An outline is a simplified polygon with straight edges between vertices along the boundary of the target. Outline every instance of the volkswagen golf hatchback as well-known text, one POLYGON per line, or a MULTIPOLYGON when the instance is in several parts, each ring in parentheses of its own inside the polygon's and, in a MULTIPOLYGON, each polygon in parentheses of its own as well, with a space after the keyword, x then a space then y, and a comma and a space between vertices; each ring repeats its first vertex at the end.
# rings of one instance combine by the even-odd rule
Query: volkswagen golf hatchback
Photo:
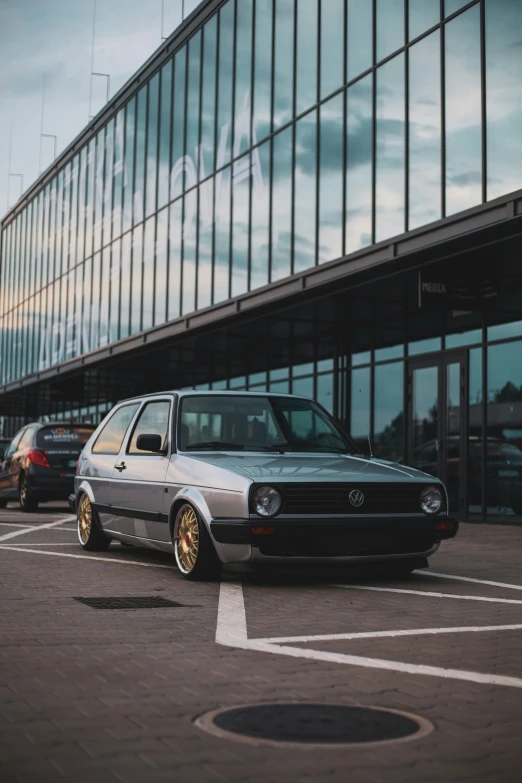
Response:
POLYGON ((304 397, 269 393, 172 391, 120 402, 95 431, 81 454, 70 503, 78 518, 78 537, 83 548, 91 550, 107 549, 112 539, 173 552, 181 573, 189 579, 212 579, 223 564, 308 562, 345 564, 379 562, 400 574, 427 565, 427 558, 437 550, 441 541, 457 534, 457 521, 448 516, 447 494, 440 481, 416 470, 363 455, 324 408, 304 397))

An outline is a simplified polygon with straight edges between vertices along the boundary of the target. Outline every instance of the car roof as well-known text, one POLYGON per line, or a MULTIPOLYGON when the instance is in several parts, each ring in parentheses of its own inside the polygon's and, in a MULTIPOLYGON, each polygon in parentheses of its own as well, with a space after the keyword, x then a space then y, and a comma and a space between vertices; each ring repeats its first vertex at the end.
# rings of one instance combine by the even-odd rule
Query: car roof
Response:
POLYGON ((302 395, 274 392, 261 391, 257 392, 242 390, 206 390, 202 389, 198 390, 190 389, 173 389, 141 395, 137 395, 134 397, 121 400, 118 404, 134 400, 138 400, 167 395, 177 394, 179 397, 208 395, 217 396, 249 396, 256 397, 277 396, 293 398, 310 399, 302 395))

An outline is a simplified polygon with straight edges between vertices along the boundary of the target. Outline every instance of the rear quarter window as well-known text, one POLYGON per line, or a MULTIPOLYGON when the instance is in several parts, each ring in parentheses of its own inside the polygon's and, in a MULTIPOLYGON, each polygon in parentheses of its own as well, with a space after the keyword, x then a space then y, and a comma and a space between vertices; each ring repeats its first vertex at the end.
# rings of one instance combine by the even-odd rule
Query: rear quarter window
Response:
POLYGON ((81 450, 84 446, 94 431, 95 426, 69 425, 46 427, 38 431, 37 438, 37 446, 42 449, 52 450, 59 449, 67 449, 71 448, 81 450))

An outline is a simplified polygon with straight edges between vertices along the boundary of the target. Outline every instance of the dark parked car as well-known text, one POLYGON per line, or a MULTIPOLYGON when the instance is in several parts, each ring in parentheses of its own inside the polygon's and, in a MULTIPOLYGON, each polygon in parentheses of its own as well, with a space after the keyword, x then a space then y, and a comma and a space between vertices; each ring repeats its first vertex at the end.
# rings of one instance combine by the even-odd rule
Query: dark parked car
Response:
POLYGON ((6 438, 0 437, 0 461, 1 461, 8 445, 10 442, 9 438, 6 438))
POLYGON ((15 436, 6 448, 0 460, 0 508, 5 507, 9 501, 19 500, 21 507, 24 511, 35 511, 40 501, 65 500, 74 489, 74 477, 79 456, 85 444, 95 429, 94 425, 65 422, 55 423, 34 423, 24 426, 15 436))

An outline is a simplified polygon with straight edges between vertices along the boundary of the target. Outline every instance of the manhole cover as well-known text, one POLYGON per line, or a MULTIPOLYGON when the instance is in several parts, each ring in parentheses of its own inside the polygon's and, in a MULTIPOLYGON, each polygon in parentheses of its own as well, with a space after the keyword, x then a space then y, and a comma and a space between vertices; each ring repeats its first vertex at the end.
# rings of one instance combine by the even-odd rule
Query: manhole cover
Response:
POLYGON ((123 597, 76 597, 73 599, 94 609, 113 610, 151 609, 158 608, 173 608, 185 606, 182 604, 157 596, 125 596, 123 597))
POLYGON ((381 708, 327 704, 295 703, 283 703, 242 706, 213 711, 198 718, 195 722, 200 728, 217 735, 257 744, 323 745, 351 745, 390 742, 425 736, 433 730, 433 725, 426 720, 407 713, 381 708))

